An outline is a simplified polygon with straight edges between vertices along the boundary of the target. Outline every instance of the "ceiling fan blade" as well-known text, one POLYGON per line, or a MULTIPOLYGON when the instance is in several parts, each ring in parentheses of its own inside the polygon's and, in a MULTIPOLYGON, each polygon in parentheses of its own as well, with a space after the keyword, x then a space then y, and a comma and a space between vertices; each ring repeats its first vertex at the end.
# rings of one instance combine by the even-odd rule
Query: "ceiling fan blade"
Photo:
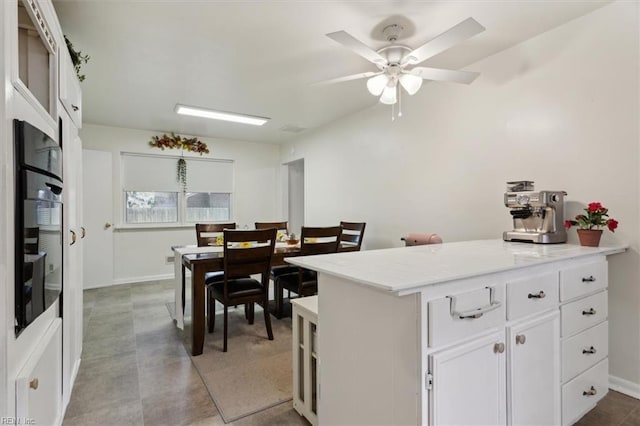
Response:
POLYGON ((379 64, 383 65, 387 63, 386 59, 374 50, 349 34, 344 31, 338 31, 332 33, 326 34, 326 36, 350 49, 360 56, 375 64, 379 64))
POLYGON ((322 81, 312 83, 312 86, 325 85, 342 82, 366 78, 382 74, 382 71, 378 72, 367 72, 350 75, 322 81))
POLYGON ((403 60, 403 64, 417 64, 422 62, 479 33, 486 29, 472 18, 468 18, 421 46, 406 55, 403 60))
POLYGON ((469 84, 475 80, 481 73, 464 71, 424 67, 416 67, 406 72, 427 80, 444 81, 448 81, 460 83, 469 84))

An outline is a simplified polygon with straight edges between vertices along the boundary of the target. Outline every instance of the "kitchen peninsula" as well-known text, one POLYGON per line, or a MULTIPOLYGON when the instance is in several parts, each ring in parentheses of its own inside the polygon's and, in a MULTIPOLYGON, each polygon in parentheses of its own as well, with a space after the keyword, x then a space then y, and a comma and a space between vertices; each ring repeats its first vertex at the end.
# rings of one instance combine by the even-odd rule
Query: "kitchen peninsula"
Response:
POLYGON ((286 261, 319 272, 318 316, 319 400, 318 416, 320 424, 572 424, 591 408, 608 390, 607 256, 626 251, 625 245, 593 248, 567 244, 542 245, 505 242, 501 240, 483 240, 295 258, 286 261))

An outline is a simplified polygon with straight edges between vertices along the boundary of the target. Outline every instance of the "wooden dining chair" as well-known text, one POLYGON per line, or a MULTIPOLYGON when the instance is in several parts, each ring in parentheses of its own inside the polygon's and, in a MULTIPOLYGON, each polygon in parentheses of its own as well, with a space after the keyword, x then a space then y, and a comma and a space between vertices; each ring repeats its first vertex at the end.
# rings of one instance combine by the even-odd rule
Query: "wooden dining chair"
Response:
POLYGON ((228 318, 228 306, 244 304, 251 307, 248 318, 249 324, 253 324, 254 316, 254 304, 259 303, 263 306, 265 323, 269 340, 273 340, 269 309, 269 273, 276 240, 276 230, 272 228, 261 230, 224 230, 224 276, 222 281, 213 282, 207 286, 208 318, 208 331, 212 334, 215 324, 215 300, 219 301, 224 307, 224 323, 223 352, 227 352, 228 318), (260 274, 260 281, 249 277, 253 274, 260 274))
MULTIPOLYGON (((279 222, 255 222, 255 229, 264 229, 275 228, 279 232, 283 232, 288 235, 289 234, 287 221, 283 221, 279 222)), ((270 278, 275 281, 276 278, 281 275, 287 273, 297 272, 298 267, 291 265, 282 265, 280 266, 272 266, 270 274, 270 278)))
MULTIPOLYGON (((236 229, 236 223, 227 223, 205 224, 197 223, 195 226, 197 243, 198 247, 205 247, 217 245, 218 237, 223 235, 223 231, 226 229, 236 229)), ((205 286, 214 282, 218 282, 223 280, 224 275, 223 271, 205 272, 205 286)), ((182 291, 183 313, 185 306, 185 292, 184 281, 183 283, 182 291)), ((250 308, 246 307, 244 308, 248 309, 250 308)))
POLYGON ((217 242, 217 237, 222 235, 224 229, 236 229, 236 224, 234 223, 201 224, 199 223, 195 225, 197 242, 198 247, 214 246, 217 242))
POLYGON ((274 228, 278 231, 285 232, 283 233, 288 234, 288 222, 286 221, 282 221, 280 222, 255 222, 255 229, 267 229, 274 228))
POLYGON ((360 251, 363 239, 366 223, 364 222, 351 222, 341 221, 340 225, 343 231, 341 237, 341 245, 338 251, 360 251))
MULTIPOLYGON (((281 275, 276 278, 275 283, 276 310, 275 315, 279 320, 283 316, 284 292, 284 288, 295 293, 300 297, 308 296, 317 294, 317 272, 301 268, 295 272, 281 275)), ((342 229, 341 225, 333 227, 302 227, 300 242, 300 255, 311 255, 333 253, 337 252, 341 241, 342 229)))

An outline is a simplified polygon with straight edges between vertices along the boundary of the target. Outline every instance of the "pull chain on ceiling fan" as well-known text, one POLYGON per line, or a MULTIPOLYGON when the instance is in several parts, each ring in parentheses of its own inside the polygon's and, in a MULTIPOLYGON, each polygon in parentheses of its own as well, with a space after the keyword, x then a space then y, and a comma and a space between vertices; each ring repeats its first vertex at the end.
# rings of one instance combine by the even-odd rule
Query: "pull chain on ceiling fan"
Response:
POLYGON ((366 72, 327 80, 318 84, 328 84, 367 78, 367 89, 372 95, 381 97, 379 102, 390 105, 395 105, 399 101, 400 87, 410 95, 417 93, 422 86, 423 80, 446 81, 468 84, 475 80, 480 73, 415 66, 486 29, 472 18, 468 18, 421 46, 415 49, 396 43, 403 29, 400 25, 395 24, 387 26, 383 30, 384 36, 391 44, 376 51, 344 31, 339 31, 327 34, 328 37, 341 44, 378 67, 379 71, 375 72, 366 72))

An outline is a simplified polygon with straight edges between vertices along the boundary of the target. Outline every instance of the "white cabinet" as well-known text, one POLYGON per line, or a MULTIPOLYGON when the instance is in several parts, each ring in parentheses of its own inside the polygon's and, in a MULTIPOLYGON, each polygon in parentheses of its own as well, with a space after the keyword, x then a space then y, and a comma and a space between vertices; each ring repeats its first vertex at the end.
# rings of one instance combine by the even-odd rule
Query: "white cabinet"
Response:
MULTIPOLYGON (((296 259, 295 265, 319 268, 318 321, 320 370, 319 424, 470 425, 567 425, 579 420, 607 391, 608 364, 607 355, 607 267, 604 254, 586 254, 579 248, 563 246, 563 252, 541 265, 533 265, 444 281, 394 293, 370 284, 358 272, 370 266, 359 262, 366 252, 353 256, 353 271, 346 268, 347 254, 340 258, 339 268, 328 259, 296 259), (329 275, 332 267, 339 271, 329 275)), ((555 248, 526 246, 529 251, 553 252, 555 248)), ((406 270, 407 259, 398 259, 406 270)), ((523 247, 501 243, 501 247, 523 247)), ((375 252, 371 256, 376 262, 380 261, 375 252)))
POLYGON ((560 390, 558 385, 560 381, 560 359, 559 316, 557 310, 541 317, 509 327, 507 332, 508 340, 508 377, 509 425, 556 425, 560 423, 560 390))
POLYGON ((61 111, 60 120, 62 138, 64 167, 64 228, 64 247, 63 314, 63 401, 64 407, 69 402, 73 383, 79 367, 82 346, 83 306, 83 239, 85 235, 82 220, 82 147, 75 124, 65 111, 61 111))
POLYGON ((608 286, 607 261, 599 260, 561 269, 560 274, 562 285, 560 294, 563 302, 561 307, 562 353, 562 425, 571 425, 592 408, 608 391, 608 286))
MULTIPOLYGON (((464 293, 429 302, 430 320, 436 323, 457 323, 458 335, 475 336, 463 332, 465 328, 475 331, 475 335, 498 326, 500 331, 470 342, 456 343, 453 347, 432 353, 429 357, 429 368, 427 374, 427 386, 430 404, 430 425, 499 425, 503 424, 524 425, 560 424, 560 333, 557 288, 558 279, 556 274, 519 280, 507 283, 508 293, 519 295, 515 300, 506 300, 500 296, 476 300, 477 306, 467 305, 465 313, 433 310, 444 301, 470 300, 477 291, 464 293), (546 306, 546 313, 518 322, 505 322, 505 310, 500 308, 505 305, 511 306, 510 311, 517 318, 546 306), (539 294, 538 290, 534 291, 526 288, 533 283, 535 289, 542 288, 548 291, 549 298, 539 304, 535 298, 527 298, 527 294, 539 294), (492 308, 489 315, 494 315, 494 319, 485 319, 486 311, 492 308), (531 305, 519 300, 522 293, 531 305), (460 401, 465 401, 465 408, 460 410, 460 401), (495 312, 501 312, 501 317, 495 318, 495 312)), ((495 285, 494 292, 499 295, 503 295, 500 285, 495 285)), ((440 326, 434 326, 431 330, 438 330, 440 326)))
POLYGON ((66 47, 62 45, 60 53, 59 91, 59 98, 64 108, 77 128, 82 128, 82 97, 80 83, 78 79, 69 54, 66 47))
POLYGON ((25 421, 30 421, 37 425, 56 425, 61 423, 61 387, 62 365, 61 359, 62 351, 62 334, 61 319, 56 319, 51 324, 44 335, 38 347, 30 356, 25 365, 19 373, 16 379, 16 418, 25 421))
POLYGON ((292 300, 292 329, 293 373, 293 407, 299 414, 303 416, 313 425, 318 425, 318 403, 317 398, 319 385, 318 381, 317 336, 317 327, 318 309, 317 296, 311 296, 292 300))
POLYGON ((430 368, 426 381, 427 387, 430 391, 430 403, 431 407, 430 424, 441 425, 498 425, 505 424, 506 414, 505 346, 504 341, 504 331, 453 348, 432 354, 429 358, 430 368), (464 408, 460 405, 464 400, 464 408))

